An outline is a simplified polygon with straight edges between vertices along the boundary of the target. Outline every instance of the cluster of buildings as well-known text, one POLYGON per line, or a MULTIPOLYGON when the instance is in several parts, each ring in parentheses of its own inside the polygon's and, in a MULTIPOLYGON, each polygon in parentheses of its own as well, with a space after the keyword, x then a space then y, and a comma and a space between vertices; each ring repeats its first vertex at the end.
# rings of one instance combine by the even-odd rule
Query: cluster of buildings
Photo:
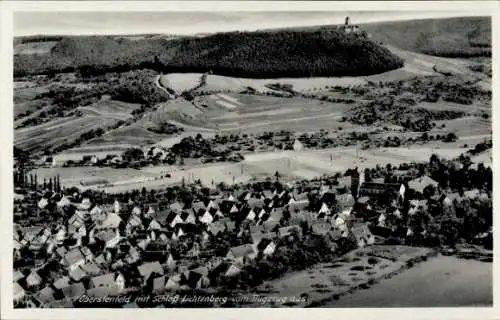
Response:
MULTIPOLYGON (((341 177, 337 186, 327 186, 320 182, 311 182, 305 192, 298 192, 296 188, 271 189, 258 192, 246 190, 204 197, 191 203, 142 200, 104 204, 93 203, 93 197, 78 193, 47 192, 16 200, 23 203, 37 201, 27 208, 40 212, 48 212, 63 222, 50 225, 14 226, 14 299, 18 303, 39 307, 73 306, 74 300, 83 295, 94 297, 113 296, 134 292, 157 293, 186 289, 200 289, 217 286, 219 277, 231 277, 239 274, 243 268, 257 259, 265 259, 274 255, 282 238, 301 241, 306 233, 326 237, 332 251, 336 250, 338 241, 349 237, 359 246, 371 245, 378 240, 366 221, 373 222, 382 229, 394 230, 393 220, 402 219, 400 200, 408 193, 403 184, 376 182, 362 182, 355 197, 347 191, 349 183, 358 183, 359 176, 341 177), (374 205, 380 197, 388 197, 390 202, 385 210, 375 209, 374 205)), ((407 182, 407 188, 421 195, 428 185, 439 186, 429 177, 423 176, 407 182)), ((409 216, 417 214, 427 202, 417 197, 410 202, 409 216)), ((451 194, 435 200, 452 208, 454 201, 451 194)), ((471 191, 465 197, 481 197, 481 192, 471 191)), ((407 227, 408 236, 413 231, 407 227)))
POLYGON ((244 266, 258 257, 263 258, 273 255, 279 238, 294 236, 302 237, 302 222, 307 221, 312 233, 327 236, 333 240, 348 236, 352 233, 358 236, 360 242, 373 243, 374 239, 367 228, 350 216, 350 209, 354 204, 354 198, 347 194, 336 196, 332 188, 324 187, 317 191, 318 204, 311 209, 307 193, 298 193, 291 191, 266 190, 258 193, 247 191, 195 201, 188 207, 179 202, 168 204, 159 202, 127 203, 116 202, 108 205, 98 205, 79 194, 46 193, 38 199, 36 205, 40 211, 47 210, 52 214, 64 217, 63 223, 50 226, 14 226, 14 261, 23 260, 27 251, 33 258, 33 265, 20 265, 15 271, 14 295, 16 301, 49 307, 71 304, 74 299, 84 294, 92 296, 115 295, 130 291, 145 290, 149 293, 190 288, 197 289, 215 285, 214 280, 219 276, 230 277, 239 273, 244 266), (214 254, 214 249, 224 236, 233 239, 230 245, 219 255, 214 254))

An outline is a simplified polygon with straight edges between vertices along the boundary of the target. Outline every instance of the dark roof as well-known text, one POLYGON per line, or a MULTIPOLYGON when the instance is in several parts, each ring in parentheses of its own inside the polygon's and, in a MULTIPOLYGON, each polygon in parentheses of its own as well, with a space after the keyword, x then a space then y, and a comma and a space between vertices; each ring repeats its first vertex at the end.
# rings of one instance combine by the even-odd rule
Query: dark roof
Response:
POLYGON ((272 241, 271 239, 267 238, 262 238, 257 246, 258 251, 262 251, 266 249, 266 248, 272 241))
POLYGON ((67 298, 72 298, 80 296, 84 294, 85 293, 85 289, 84 285, 80 282, 61 288, 63 295, 67 298))
POLYGON ((390 190, 398 192, 400 188, 401 184, 397 183, 382 183, 366 182, 361 183, 360 192, 361 195, 370 194, 379 194, 385 192, 385 191, 390 190))

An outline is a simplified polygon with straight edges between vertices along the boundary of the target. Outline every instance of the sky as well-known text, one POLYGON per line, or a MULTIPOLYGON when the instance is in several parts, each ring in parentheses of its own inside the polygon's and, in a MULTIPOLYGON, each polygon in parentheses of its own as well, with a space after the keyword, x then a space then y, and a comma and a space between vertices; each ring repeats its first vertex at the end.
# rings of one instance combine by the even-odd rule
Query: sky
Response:
POLYGON ((424 12, 408 11, 404 12, 392 11, 382 11, 372 12, 366 11, 344 12, 338 11, 278 12, 159 12, 50 12, 15 12, 14 19, 14 36, 37 35, 74 35, 107 34, 113 35, 128 34, 163 33, 179 35, 233 31, 252 31, 262 29, 298 26, 307 26, 343 23, 345 16, 349 16, 352 23, 357 24, 373 22, 433 18, 484 15, 472 12, 424 12))

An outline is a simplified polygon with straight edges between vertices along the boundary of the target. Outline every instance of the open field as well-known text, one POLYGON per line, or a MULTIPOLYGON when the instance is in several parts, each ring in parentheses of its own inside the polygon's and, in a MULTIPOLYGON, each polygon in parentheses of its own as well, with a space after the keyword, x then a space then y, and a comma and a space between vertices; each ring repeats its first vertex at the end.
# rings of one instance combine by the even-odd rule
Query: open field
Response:
POLYGON ((472 136, 481 135, 486 135, 491 134, 492 130, 492 125, 491 118, 486 119, 479 117, 466 117, 452 120, 435 121, 438 129, 443 123, 446 127, 442 130, 448 132, 453 132, 459 137, 464 138, 472 136))
POLYGON ((23 114, 26 114, 27 112, 31 113, 29 116, 21 118, 21 120, 15 121, 15 125, 16 125, 37 114, 37 111, 41 111, 50 105, 48 101, 41 99, 36 99, 38 100, 27 101, 16 103, 13 112, 14 118, 19 117, 23 114))
POLYGON ((328 303, 323 307, 346 307, 350 308, 369 307, 468 307, 491 306, 493 302, 492 277, 493 264, 479 261, 458 259, 454 257, 439 256, 417 265, 413 268, 364 290, 357 291, 350 295, 344 296, 328 303))
POLYGON ((272 92, 276 91, 266 87, 267 84, 272 84, 276 83, 285 84, 291 84, 294 90, 301 92, 308 91, 315 88, 323 88, 326 86, 333 86, 338 85, 342 87, 363 84, 367 81, 362 77, 325 77, 303 78, 287 78, 265 79, 256 79, 232 77, 213 75, 207 75, 207 84, 196 91, 220 92, 240 92, 247 89, 249 87, 260 93, 272 92))
POLYGON ((78 108, 82 113, 90 115, 97 116, 105 118, 110 118, 120 120, 126 120, 132 117, 132 113, 134 110, 139 108, 139 105, 120 101, 110 100, 106 99, 92 105, 78 108))
POLYGON ((48 87, 46 86, 30 86, 28 87, 14 88, 14 104, 30 101, 34 99, 39 95, 48 92, 48 87))
POLYGON ((327 102, 299 97, 284 98, 269 96, 238 94, 216 94, 197 98, 194 103, 202 106, 205 110, 204 117, 210 121, 219 131, 258 132, 267 131, 271 126, 275 130, 285 129, 300 131, 308 131, 312 128, 322 128, 327 129, 336 128, 341 125, 338 121, 342 116, 342 112, 348 108, 348 104, 327 102))
POLYGON ((132 169, 117 169, 109 168, 87 167, 72 167, 68 168, 62 167, 57 167, 55 168, 38 168, 32 172, 37 174, 39 179, 42 180, 46 178, 47 180, 59 174, 60 178, 61 184, 68 187, 76 186, 81 187, 80 182, 88 179, 99 178, 107 180, 111 183, 113 182, 124 181, 131 179, 143 179, 154 176, 140 170, 132 169))
MULTIPOLYGON (((208 186, 222 182, 229 184, 236 183, 244 183, 253 179, 263 178, 274 175, 277 170, 282 181, 301 179, 309 179, 327 174, 343 173, 348 169, 356 166, 356 151, 355 147, 347 147, 318 150, 266 152, 247 154, 241 163, 228 163, 208 164, 192 166, 186 165, 182 167, 176 165, 147 167, 139 170, 126 168, 120 169, 85 167, 79 168, 41 168, 37 170, 38 177, 49 177, 61 169, 61 183, 66 186, 77 186, 82 179, 93 176, 106 178, 108 185, 95 185, 94 188, 101 188, 111 193, 143 188, 161 188, 169 185, 181 183, 183 179, 187 183, 200 179, 203 184, 208 186), (159 178, 166 173, 171 174, 170 178, 159 178)), ((384 166, 389 163, 393 165, 398 165, 402 163, 428 161, 433 153, 448 159, 456 157, 468 149, 457 146, 447 148, 446 143, 439 146, 414 146, 410 148, 385 148, 365 150, 358 150, 360 161, 357 165, 362 170, 374 167, 378 164, 384 166)), ((107 150, 95 151, 90 154, 112 154, 117 151, 111 148, 107 150)), ((68 152, 57 157, 69 157, 74 156, 80 160, 82 155, 68 152)))
POLYGON ((83 114, 81 117, 74 116, 54 119, 38 125, 22 128, 15 130, 14 142, 16 146, 24 150, 41 150, 44 148, 64 143, 70 143, 76 139, 82 134, 91 130, 95 130, 100 128, 105 129, 116 124, 120 120, 124 120, 132 117, 131 112, 136 109, 139 105, 109 100, 102 100, 97 103, 87 107, 79 107, 83 114))
POLYGON ((59 42, 57 41, 45 41, 41 42, 32 42, 17 44, 14 47, 14 54, 26 55, 33 54, 42 54, 49 53, 52 48, 59 42))
POLYGON ((57 118, 48 122, 32 127, 28 127, 16 130, 14 143, 18 147, 24 150, 41 150, 44 148, 63 143, 70 142, 79 137, 82 133, 103 127, 113 125, 116 123, 116 119, 108 119, 95 116, 87 116, 83 117, 77 117, 57 118))
POLYGON ((175 92, 179 94, 183 92, 183 91, 187 91, 193 89, 199 85, 202 74, 196 73, 172 73, 170 74, 164 75, 160 77, 159 81, 162 86, 169 88, 175 92))

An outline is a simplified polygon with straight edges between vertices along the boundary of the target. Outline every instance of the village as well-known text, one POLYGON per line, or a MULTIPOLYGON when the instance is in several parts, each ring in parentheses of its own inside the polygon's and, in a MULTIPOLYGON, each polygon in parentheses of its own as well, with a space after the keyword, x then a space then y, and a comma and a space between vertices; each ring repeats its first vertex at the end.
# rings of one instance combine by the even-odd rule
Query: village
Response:
MULTIPOLYGON (((259 284, 294 270, 302 270, 320 262, 326 262, 357 248, 379 244, 431 247, 448 254, 491 261, 492 237, 492 172, 482 164, 471 163, 464 155, 454 160, 444 160, 434 156, 426 163, 407 163, 394 168, 390 164, 358 172, 358 167, 332 176, 283 183, 278 172, 272 177, 246 184, 207 186, 196 183, 168 187, 162 190, 139 190, 117 194, 63 187, 57 176, 41 184, 37 178, 22 171, 22 164, 15 169, 14 224, 14 297, 16 307, 95 307, 90 298, 82 301, 81 297, 108 297, 190 291, 222 293, 226 290, 249 292, 259 284)), ((151 306, 147 302, 112 300, 113 307, 138 307, 151 306)))

